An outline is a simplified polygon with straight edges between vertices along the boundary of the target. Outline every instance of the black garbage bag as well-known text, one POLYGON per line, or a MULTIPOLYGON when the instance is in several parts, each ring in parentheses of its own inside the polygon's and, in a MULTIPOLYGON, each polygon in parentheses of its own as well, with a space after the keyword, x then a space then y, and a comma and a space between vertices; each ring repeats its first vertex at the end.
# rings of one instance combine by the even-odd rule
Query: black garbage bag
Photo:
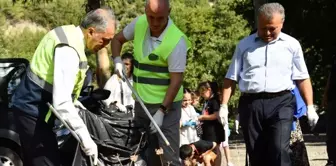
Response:
MULTIPOLYGON (((136 124, 130 114, 123 114, 119 112, 115 112, 103 113, 98 115, 86 110, 81 110, 79 113, 86 125, 93 139, 97 145, 99 154, 99 159, 105 166, 128 165, 131 163, 130 156, 135 154, 139 154, 144 148, 146 144, 146 137, 145 130, 140 124, 136 124)), ((86 154, 79 153, 80 148, 76 148, 78 149, 74 160, 74 165, 80 165, 84 166, 89 165, 89 158, 84 155, 86 154)))

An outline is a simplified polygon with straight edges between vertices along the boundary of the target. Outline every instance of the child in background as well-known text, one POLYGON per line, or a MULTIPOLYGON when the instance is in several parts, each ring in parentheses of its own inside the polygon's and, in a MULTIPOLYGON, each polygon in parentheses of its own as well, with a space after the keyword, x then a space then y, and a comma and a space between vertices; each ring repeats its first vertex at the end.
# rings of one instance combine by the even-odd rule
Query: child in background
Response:
POLYGON ((222 162, 222 157, 223 155, 221 151, 222 146, 218 146, 225 140, 225 134, 224 129, 222 125, 217 119, 220 107, 220 104, 218 90, 218 86, 215 82, 211 82, 207 81, 208 82, 203 82, 199 84, 199 88, 198 89, 201 96, 205 101, 204 106, 203 104, 202 115, 198 116, 198 120, 202 122, 202 129, 203 131, 202 138, 200 139, 204 140, 217 143, 216 152, 217 156, 216 165, 220 165, 222 162))
POLYGON ((199 140, 199 138, 197 135, 196 126, 198 122, 198 115, 195 110, 193 106, 191 104, 191 96, 190 92, 192 92, 188 89, 184 89, 184 95, 182 103, 181 115, 180 124, 180 145, 189 144, 193 142, 195 142, 199 140))
POLYGON ((199 140, 199 141, 191 143, 191 144, 182 145, 180 148, 180 157, 182 160, 184 164, 184 166, 196 166, 197 164, 197 162, 205 164, 203 165, 205 166, 210 166, 214 165, 214 162, 216 158, 216 156, 213 152, 213 151, 217 145, 215 142, 206 141, 202 140, 199 140))
POLYGON ((192 100, 191 105, 193 105, 195 109, 196 112, 200 114, 201 114, 201 110, 199 109, 202 109, 198 107, 200 107, 200 102, 199 104, 200 97, 198 92, 197 91, 193 91, 192 93, 191 91, 191 96, 192 100))

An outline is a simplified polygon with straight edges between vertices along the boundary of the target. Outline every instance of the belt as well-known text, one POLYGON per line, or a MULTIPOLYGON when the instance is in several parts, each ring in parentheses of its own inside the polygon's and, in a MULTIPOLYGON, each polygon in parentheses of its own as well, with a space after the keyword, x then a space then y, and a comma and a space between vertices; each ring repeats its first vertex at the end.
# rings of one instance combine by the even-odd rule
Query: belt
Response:
POLYGON ((286 90, 278 92, 268 92, 252 93, 242 93, 242 95, 240 96, 246 97, 261 98, 273 98, 278 97, 289 93, 292 91, 286 90))

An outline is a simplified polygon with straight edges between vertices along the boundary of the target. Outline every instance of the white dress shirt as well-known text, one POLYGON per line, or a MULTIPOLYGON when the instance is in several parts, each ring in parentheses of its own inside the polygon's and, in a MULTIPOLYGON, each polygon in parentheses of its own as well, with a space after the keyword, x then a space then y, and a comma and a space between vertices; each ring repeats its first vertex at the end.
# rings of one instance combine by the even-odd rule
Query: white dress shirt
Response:
POLYGON ((227 73, 225 77, 238 82, 239 88, 241 92, 249 93, 270 92, 278 92, 286 90, 291 90, 295 87, 293 81, 296 80, 301 80, 309 78, 308 72, 300 43, 294 38, 284 33, 280 33, 278 38, 271 42, 267 43, 261 40, 256 33, 242 39, 237 46, 227 73))

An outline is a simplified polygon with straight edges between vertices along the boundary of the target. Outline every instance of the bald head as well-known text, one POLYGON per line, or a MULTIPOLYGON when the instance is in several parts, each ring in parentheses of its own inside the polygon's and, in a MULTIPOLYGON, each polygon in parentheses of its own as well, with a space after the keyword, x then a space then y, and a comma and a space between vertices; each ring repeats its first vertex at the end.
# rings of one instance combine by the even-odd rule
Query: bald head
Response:
POLYGON ((170 9, 169 0, 147 0, 146 3, 145 11, 151 34, 151 35, 156 37, 160 36, 160 35, 166 27, 168 22, 170 11, 170 9))
POLYGON ((150 8, 152 11, 156 12, 167 10, 167 12, 170 8, 170 5, 169 0, 146 0, 146 8, 150 8))

